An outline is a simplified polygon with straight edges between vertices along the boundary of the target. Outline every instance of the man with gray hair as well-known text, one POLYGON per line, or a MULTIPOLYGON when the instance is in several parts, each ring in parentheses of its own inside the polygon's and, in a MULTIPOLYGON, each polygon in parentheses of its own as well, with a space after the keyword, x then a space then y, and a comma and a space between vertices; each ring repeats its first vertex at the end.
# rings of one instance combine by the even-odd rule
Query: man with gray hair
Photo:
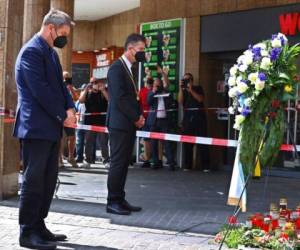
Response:
POLYGON ((30 40, 25 44, 19 53, 15 66, 15 74, 18 93, 18 100, 16 120, 14 130, 14 136, 20 139, 22 144, 22 158, 24 165, 23 185, 21 189, 19 215, 20 232, 20 236, 19 240, 20 246, 35 249, 56 249, 56 245, 55 241, 65 240, 67 236, 63 235, 54 234, 47 229, 44 221, 47 216, 55 189, 58 173, 58 159, 63 126, 74 127, 76 124, 76 119, 73 101, 63 81, 63 77, 61 65, 57 53, 52 47, 63 48, 67 42, 67 37, 70 33, 71 27, 74 24, 69 16, 65 13, 61 11, 52 9, 44 18, 41 30, 30 40))

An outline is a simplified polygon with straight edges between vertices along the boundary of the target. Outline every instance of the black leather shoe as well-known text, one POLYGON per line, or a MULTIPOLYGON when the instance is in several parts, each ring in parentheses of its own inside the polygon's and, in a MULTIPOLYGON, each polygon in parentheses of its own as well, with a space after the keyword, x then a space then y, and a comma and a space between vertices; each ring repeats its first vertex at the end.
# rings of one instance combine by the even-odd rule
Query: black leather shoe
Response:
POLYGON ((43 240, 50 241, 63 241, 67 239, 67 236, 63 234, 55 234, 48 230, 49 229, 44 229, 44 230, 40 232, 40 235, 43 240))
POLYGON ((122 202, 123 209, 124 208, 132 212, 138 212, 142 210, 142 209, 141 207, 133 206, 130 204, 125 200, 122 202))
POLYGON ((33 249, 48 250, 52 250, 57 248, 56 244, 51 242, 48 242, 44 240, 36 233, 32 233, 27 236, 20 236, 19 241, 20 246, 23 247, 33 249))
POLYGON ((150 162, 148 161, 147 161, 143 162, 143 164, 141 166, 141 168, 150 168, 151 166, 150 162))
POLYGON ((125 208, 119 203, 110 203, 112 204, 108 204, 106 208, 107 213, 110 213, 120 215, 130 215, 131 213, 131 211, 125 208))

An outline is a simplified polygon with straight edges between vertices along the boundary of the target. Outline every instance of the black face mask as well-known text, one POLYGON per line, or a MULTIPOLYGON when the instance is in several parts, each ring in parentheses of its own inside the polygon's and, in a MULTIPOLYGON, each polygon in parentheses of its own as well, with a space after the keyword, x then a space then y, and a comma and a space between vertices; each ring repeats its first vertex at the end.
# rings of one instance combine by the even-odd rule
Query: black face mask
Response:
MULTIPOLYGON (((62 49, 66 45, 68 41, 67 42, 67 37, 65 36, 58 36, 56 29, 55 31, 57 36, 53 41, 53 45, 58 48, 62 49)), ((52 35, 50 32, 51 36, 52 38, 52 35)))
POLYGON ((61 49, 66 45, 68 41, 67 42, 67 37, 65 36, 60 36, 56 37, 56 38, 53 43, 54 46, 61 49))
POLYGON ((146 60, 145 56, 145 52, 143 51, 137 51, 135 55, 135 58, 137 62, 145 62, 146 60))

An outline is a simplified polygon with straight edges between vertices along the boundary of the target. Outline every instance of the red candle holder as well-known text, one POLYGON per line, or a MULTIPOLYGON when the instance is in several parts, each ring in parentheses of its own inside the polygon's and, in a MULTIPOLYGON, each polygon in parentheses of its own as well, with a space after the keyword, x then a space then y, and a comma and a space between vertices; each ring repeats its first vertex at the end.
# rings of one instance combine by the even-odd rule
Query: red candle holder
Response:
POLYGON ((296 230, 300 230, 300 217, 298 218, 297 218, 295 222, 296 230))
POLYGON ((263 222, 263 216, 260 214, 255 214, 252 218, 252 224, 253 228, 258 228, 262 229, 264 223, 263 222))
POLYGON ((278 228, 279 227, 279 223, 278 219, 272 219, 271 222, 272 226, 272 230, 274 230, 278 228))

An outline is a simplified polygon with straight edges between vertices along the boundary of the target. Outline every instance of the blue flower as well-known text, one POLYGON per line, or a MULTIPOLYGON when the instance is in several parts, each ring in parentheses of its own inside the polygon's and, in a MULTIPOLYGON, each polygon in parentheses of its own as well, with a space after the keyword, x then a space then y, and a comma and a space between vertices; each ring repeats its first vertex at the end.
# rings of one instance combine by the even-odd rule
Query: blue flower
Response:
POLYGON ((272 36, 272 40, 277 39, 278 35, 279 34, 273 34, 272 36))
POLYGON ((283 37, 280 37, 281 42, 282 46, 284 46, 286 42, 283 37))
POLYGON ((247 116, 251 113, 251 109, 248 107, 244 107, 241 113, 242 115, 246 117, 247 116))
POLYGON ((260 47, 256 47, 252 49, 252 53, 254 54, 254 61, 258 61, 261 57, 261 48, 260 47))
MULTIPOLYGON (((271 61, 276 61, 278 58, 282 50, 281 48, 273 48, 271 51, 270 56, 271 54, 271 61)), ((281 41, 282 43, 282 40, 281 41)))
POLYGON ((267 79, 267 75, 266 77, 265 73, 261 73, 263 72, 259 73, 258 77, 260 80, 261 81, 266 81, 267 79))

